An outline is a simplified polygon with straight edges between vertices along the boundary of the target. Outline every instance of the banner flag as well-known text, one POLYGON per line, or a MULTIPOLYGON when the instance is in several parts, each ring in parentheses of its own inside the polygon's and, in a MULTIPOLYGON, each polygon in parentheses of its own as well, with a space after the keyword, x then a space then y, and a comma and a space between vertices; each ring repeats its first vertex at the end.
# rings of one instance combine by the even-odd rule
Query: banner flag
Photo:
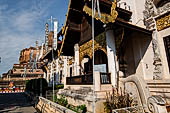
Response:
POLYGON ((31 68, 32 59, 33 55, 33 50, 31 48, 30 56, 29 67, 31 68))
POLYGON ((39 48, 37 48, 36 57, 36 62, 38 62, 39 58, 39 48))
POLYGON ((57 30, 58 26, 57 28, 58 24, 58 21, 54 21, 54 37, 53 46, 54 50, 57 50, 57 30))
POLYGON ((40 54, 38 60, 40 60, 43 55, 43 45, 45 44, 42 43, 40 54))
POLYGON ((94 10, 94 15, 95 17, 96 9, 97 7, 97 10, 99 18, 101 18, 101 14, 99 4, 99 0, 95 0, 94 3, 94 7, 93 12, 94 10))
POLYGON ((32 71, 33 73, 34 69, 37 69, 36 64, 36 58, 34 58, 34 61, 32 67, 32 71))

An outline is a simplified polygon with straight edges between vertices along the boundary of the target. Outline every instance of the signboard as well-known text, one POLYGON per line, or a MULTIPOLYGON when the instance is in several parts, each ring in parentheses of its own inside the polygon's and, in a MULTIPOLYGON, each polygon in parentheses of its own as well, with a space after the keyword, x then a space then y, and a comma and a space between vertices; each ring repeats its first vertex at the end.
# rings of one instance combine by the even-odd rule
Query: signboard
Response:
POLYGON ((99 65, 94 65, 94 71, 106 73, 106 64, 97 64, 99 65))

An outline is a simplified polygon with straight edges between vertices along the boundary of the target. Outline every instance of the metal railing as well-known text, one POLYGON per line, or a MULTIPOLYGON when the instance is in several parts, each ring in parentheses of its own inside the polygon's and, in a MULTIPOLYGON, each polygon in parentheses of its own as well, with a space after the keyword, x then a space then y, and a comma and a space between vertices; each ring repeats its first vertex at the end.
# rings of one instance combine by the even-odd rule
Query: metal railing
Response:
POLYGON ((111 80, 110 73, 100 73, 100 78, 101 84, 111 84, 111 80))
MULTIPOLYGON (((66 80, 66 84, 69 85, 92 85, 93 83, 93 74, 88 74, 86 75, 77 76, 67 77, 66 80)), ((100 73, 100 80, 101 84, 111 84, 111 80, 110 73, 100 73)))

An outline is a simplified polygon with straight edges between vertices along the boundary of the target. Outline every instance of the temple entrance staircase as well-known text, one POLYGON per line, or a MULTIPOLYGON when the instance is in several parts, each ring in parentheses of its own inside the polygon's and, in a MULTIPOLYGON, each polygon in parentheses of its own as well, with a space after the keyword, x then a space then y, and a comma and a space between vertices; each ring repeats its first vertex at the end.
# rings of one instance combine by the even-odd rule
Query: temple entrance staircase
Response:
POLYGON ((125 91, 126 90, 134 96, 132 97, 136 96, 136 98, 140 105, 142 105, 144 108, 144 112, 149 113, 151 112, 156 113, 168 113, 166 112, 170 110, 167 109, 168 105, 168 98, 169 92, 170 86, 169 88, 170 82, 169 83, 166 81, 154 81, 150 80, 150 81, 145 80, 141 77, 136 75, 132 75, 125 78, 122 78, 121 80, 123 84, 121 85, 125 87, 125 91))
POLYGON ((169 113, 170 111, 170 80, 151 80, 153 81, 150 80, 145 82, 147 82, 147 85, 149 89, 151 95, 160 95, 166 102, 166 106, 168 110, 169 113))

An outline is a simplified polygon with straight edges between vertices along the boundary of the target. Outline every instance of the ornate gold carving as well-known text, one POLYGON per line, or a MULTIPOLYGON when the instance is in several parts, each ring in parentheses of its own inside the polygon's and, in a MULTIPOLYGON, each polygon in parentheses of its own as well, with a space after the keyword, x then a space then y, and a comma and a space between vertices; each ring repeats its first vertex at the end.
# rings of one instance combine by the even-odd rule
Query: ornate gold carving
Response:
MULTIPOLYGON (((103 33, 101 34, 96 37, 95 36, 94 47, 94 51, 101 50, 105 52, 107 55, 106 46, 106 37, 105 33, 103 33)), ((86 54, 87 55, 92 59, 93 55, 92 48, 92 40, 89 41, 80 46, 79 51, 80 49, 79 53, 80 51, 80 60, 81 62, 83 58, 86 54)))
POLYGON ((160 18, 156 19, 157 30, 159 31, 165 29, 165 28, 170 27, 170 13, 167 15, 165 15, 160 18))
MULTIPOLYGON (((98 14, 97 10, 94 16, 95 19, 98 20, 99 20, 104 23, 110 23, 108 22, 114 23, 118 15, 118 12, 114 9, 116 9, 116 0, 113 2, 112 3, 111 11, 110 15, 105 13, 101 13, 101 19, 98 15, 98 14)), ((86 5, 83 7, 83 11, 89 15, 90 16, 92 16, 92 9, 90 8, 86 5)))
POLYGON ((113 18, 112 23, 114 19, 114 23, 115 21, 116 17, 117 19, 118 13, 116 10, 116 5, 117 1, 115 0, 114 1, 113 3, 112 1, 111 13, 111 15, 110 13, 112 20, 113 18))
POLYGON ((48 71, 48 67, 46 66, 44 66, 46 70, 47 71, 48 71))
POLYGON ((69 59, 69 65, 72 65, 73 61, 72 63, 72 59, 69 59))

